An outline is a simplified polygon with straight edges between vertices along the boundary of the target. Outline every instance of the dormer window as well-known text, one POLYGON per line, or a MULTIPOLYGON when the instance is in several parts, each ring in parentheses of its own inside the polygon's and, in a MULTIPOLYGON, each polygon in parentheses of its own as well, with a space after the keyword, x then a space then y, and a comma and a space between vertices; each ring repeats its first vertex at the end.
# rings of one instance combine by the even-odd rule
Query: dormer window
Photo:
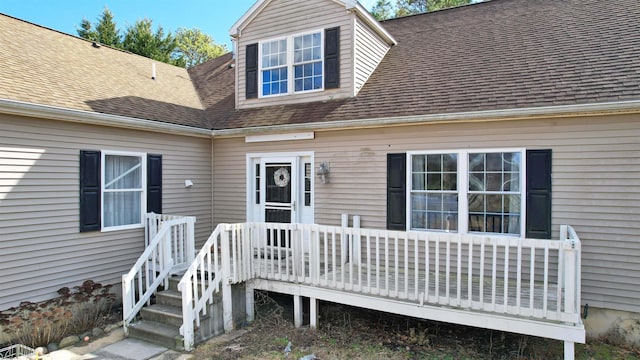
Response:
POLYGON ((267 41, 260 43, 260 67, 261 71, 260 82, 261 96, 268 96, 323 89, 323 50, 322 31, 313 33, 267 41))
POLYGON ((294 92, 322 89, 323 85, 322 37, 322 33, 318 32, 312 34, 294 37, 294 92))
POLYGON ((246 92, 246 99, 251 99, 340 88, 339 47, 339 27, 321 30, 263 41, 246 46, 245 80, 246 92))

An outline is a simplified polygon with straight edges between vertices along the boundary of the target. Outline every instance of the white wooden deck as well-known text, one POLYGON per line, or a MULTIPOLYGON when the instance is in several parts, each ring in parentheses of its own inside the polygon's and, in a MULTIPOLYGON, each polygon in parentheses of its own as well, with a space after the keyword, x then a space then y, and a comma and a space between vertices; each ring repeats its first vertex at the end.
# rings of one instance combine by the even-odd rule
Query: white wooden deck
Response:
POLYGON ((189 348, 188 339, 213 292, 222 290, 226 329, 232 329, 230 284, 245 282, 247 290, 247 313, 250 318, 253 313, 253 289, 261 289, 294 295, 296 325, 301 325, 301 298, 308 298, 311 303, 311 326, 316 326, 318 300, 327 301, 427 319, 557 339, 565 342, 565 358, 573 359, 573 343, 586 341, 584 327, 580 319, 580 241, 571 227, 563 226, 559 240, 524 239, 511 237, 420 232, 404 232, 314 225, 264 223, 220 224, 181 281, 183 301, 185 348, 189 348))

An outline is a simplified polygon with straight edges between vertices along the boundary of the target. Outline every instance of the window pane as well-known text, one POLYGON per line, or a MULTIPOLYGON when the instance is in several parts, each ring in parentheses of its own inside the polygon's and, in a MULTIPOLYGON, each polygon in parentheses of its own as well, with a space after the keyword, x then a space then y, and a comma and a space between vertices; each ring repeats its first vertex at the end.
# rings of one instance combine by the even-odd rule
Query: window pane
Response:
POLYGON ((313 36, 313 44, 311 44, 315 47, 320 47, 321 45, 321 34, 319 33, 315 33, 311 36, 313 36))
POLYGON ((314 76, 313 81, 313 88, 316 89, 321 89, 322 87, 322 76, 314 76))
POLYGON ((505 173, 504 176, 504 181, 502 191, 511 191, 516 192, 520 191, 520 178, 518 173, 505 173))
POLYGON ((425 174, 423 173, 415 173, 411 176, 413 177, 412 182, 412 190, 425 190, 425 174))
POLYGON ((294 83, 295 83, 295 88, 294 86, 295 91, 302 91, 303 89, 303 81, 300 79, 296 79, 294 83))
POLYGON ((103 217, 104 227, 122 226, 142 223, 141 218, 141 204, 142 192, 135 191, 137 192, 104 192, 104 198, 103 217))
POLYGON ((424 172, 425 170, 425 156, 421 155, 416 155, 412 156, 412 171, 415 172, 424 172))
POLYGON ((457 172, 457 154, 443 154, 443 171, 448 172, 457 172))
POLYGON ((427 176, 427 190, 442 190, 442 175, 438 173, 432 174, 434 173, 428 173, 427 176))
POLYGON ((501 195, 486 195, 486 211, 490 213, 501 213, 503 208, 502 204, 502 200, 503 196, 501 195))
POLYGON ((484 155, 482 154, 469 154, 469 171, 485 171, 484 162, 484 155))
POLYGON ((504 199, 503 212, 507 213, 516 214, 520 214, 521 210, 521 197, 518 195, 504 195, 504 199))
POLYGON ((300 50, 302 47, 302 38, 300 37, 295 37, 294 40, 294 51, 300 50))
POLYGON ((445 190, 456 191, 457 189, 457 174, 455 173, 446 173, 444 174, 443 175, 443 182, 442 189, 445 190))
POLYGON ((105 158, 105 189, 141 189, 142 185, 142 171, 141 167, 142 163, 142 158, 135 156, 128 156, 106 155, 105 158))
POLYGON ((502 191, 502 173, 487 173, 486 176, 486 190, 489 191, 502 191))
POLYGON ((412 210, 426 210, 426 200, 427 202, 426 194, 412 194, 411 196, 412 210))
POLYGON ((442 171, 442 156, 440 155, 428 155, 427 158, 427 171, 432 172, 438 172, 442 171))
POLYGON ((442 201, 442 194, 430 194, 428 195, 427 196, 427 209, 429 210, 433 210, 441 212, 443 210, 442 201))
POLYGON ((471 212, 484 212, 485 210, 485 195, 481 194, 469 194, 468 199, 468 210, 471 212))
POLYGON ((316 62, 314 63, 313 64, 313 74, 317 76, 318 75, 322 75, 322 62, 316 62))
POLYGON ((489 171, 502 171, 502 153, 490 153, 486 154, 486 170, 489 171))
POLYGON ((484 177, 484 173, 470 173, 469 176, 469 191, 483 191, 485 190, 484 177))
POLYGON ((412 220, 411 227, 414 229, 426 229, 426 213, 424 212, 412 212, 412 220))

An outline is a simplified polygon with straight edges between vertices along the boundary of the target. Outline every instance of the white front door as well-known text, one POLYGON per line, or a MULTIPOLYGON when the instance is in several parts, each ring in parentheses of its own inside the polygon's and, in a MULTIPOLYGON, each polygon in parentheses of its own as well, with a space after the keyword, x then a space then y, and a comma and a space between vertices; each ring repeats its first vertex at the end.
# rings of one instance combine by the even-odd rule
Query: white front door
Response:
POLYGON ((313 212, 313 189, 314 185, 313 172, 312 154, 285 154, 262 154, 248 155, 247 160, 247 221, 264 222, 295 223, 313 223, 314 219, 313 212))

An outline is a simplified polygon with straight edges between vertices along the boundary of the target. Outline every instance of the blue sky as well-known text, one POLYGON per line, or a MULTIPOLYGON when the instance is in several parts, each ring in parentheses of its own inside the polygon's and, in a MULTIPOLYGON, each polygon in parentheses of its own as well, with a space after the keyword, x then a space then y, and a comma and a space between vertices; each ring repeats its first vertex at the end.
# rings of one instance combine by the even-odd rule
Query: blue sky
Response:
MULTIPOLYGON (((139 19, 148 18, 152 20, 155 26, 162 25, 165 31, 175 31, 178 27, 191 28, 198 28, 212 36, 217 43, 227 44, 230 49, 228 29, 254 4, 255 0, 97 0, 0 0, 0 13, 8 15, 63 32, 75 35, 82 19, 86 18, 95 23, 106 5, 113 14, 118 27, 124 29, 139 19)), ((376 0, 360 0, 361 4, 367 8, 376 0)))

